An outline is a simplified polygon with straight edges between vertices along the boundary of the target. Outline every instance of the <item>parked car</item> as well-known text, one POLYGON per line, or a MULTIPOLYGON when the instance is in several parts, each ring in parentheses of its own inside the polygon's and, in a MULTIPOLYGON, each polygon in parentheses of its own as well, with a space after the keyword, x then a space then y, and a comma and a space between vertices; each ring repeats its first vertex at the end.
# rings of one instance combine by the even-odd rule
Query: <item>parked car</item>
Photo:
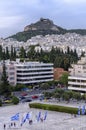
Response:
POLYGON ((4 100, 3 103, 8 103, 8 104, 12 102, 12 100, 4 100))
POLYGON ((31 102, 33 100, 31 99, 24 99, 23 98, 22 103, 25 102, 31 102))
POLYGON ((22 96, 18 98, 22 100, 23 99, 27 99, 23 96, 22 96))
POLYGON ((37 95, 33 95, 32 98, 33 99, 37 99, 39 97, 37 95))
POLYGON ((20 95, 23 96, 29 95, 25 92, 24 92, 20 95))

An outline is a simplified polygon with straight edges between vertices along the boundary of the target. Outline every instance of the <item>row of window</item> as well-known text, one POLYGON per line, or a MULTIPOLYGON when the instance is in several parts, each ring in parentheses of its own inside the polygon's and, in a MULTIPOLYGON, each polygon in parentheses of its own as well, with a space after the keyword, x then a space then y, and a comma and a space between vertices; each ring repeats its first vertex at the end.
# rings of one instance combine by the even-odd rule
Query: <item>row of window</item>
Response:
POLYGON ((50 78, 47 77, 45 78, 41 78, 29 79, 17 79, 17 81, 22 81, 22 82, 26 81, 30 81, 39 80, 52 79, 52 77, 48 77, 50 78))
POLYGON ((86 88, 86 86, 80 85, 71 85, 71 87, 82 88, 86 88))
POLYGON ((51 75, 51 73, 46 73, 48 74, 33 74, 29 75, 31 74, 25 75, 19 75, 18 73, 17 77, 27 77, 38 76, 42 76, 51 75))
POLYGON ((86 80, 80 80, 74 79, 69 79, 68 81, 74 82, 78 82, 81 83, 79 82, 86 83, 86 80))
POLYGON ((51 65, 47 65, 43 66, 17 66, 17 68, 22 68, 23 69, 28 68, 26 69, 33 68, 43 68, 50 67, 54 67, 51 65))
POLYGON ((18 69, 17 73, 24 73, 37 72, 42 72, 53 71, 50 69, 46 69, 48 70, 30 70, 26 71, 25 70, 23 71, 19 71, 18 69))

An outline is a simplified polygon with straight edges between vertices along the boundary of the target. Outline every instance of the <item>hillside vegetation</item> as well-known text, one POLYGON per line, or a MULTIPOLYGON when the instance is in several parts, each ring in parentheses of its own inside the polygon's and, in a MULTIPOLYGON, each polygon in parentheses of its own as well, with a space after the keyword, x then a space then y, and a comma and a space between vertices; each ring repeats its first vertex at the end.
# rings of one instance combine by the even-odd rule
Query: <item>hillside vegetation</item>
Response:
POLYGON ((25 41, 25 42, 32 37, 36 36, 37 35, 43 35, 44 36, 50 34, 48 35, 55 34, 60 34, 71 33, 75 33, 83 35, 86 35, 86 29, 74 29, 68 30, 58 26, 53 23, 54 22, 48 19, 44 19, 42 18, 37 22, 33 24, 29 25, 27 25, 24 29, 24 31, 16 33, 15 35, 10 36, 10 38, 13 38, 19 41, 25 41))

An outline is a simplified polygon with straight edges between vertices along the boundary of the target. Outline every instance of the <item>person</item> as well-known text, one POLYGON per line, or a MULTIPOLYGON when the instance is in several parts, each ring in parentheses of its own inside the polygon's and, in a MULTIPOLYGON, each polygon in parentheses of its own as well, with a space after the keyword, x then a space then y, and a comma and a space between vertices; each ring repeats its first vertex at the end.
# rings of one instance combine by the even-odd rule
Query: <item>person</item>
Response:
POLYGON ((14 127, 16 127, 16 123, 14 121, 14 127))
POLYGON ((4 124, 4 130, 5 130, 6 126, 6 124, 4 124))
POLYGON ((13 124, 11 121, 11 126, 12 128, 13 124))
POLYGON ((74 117, 76 117, 76 114, 74 114, 74 117))
POLYGON ((31 120, 29 120, 29 124, 32 125, 33 121, 31 120))
POLYGON ((22 128, 22 123, 20 125, 22 128))
POLYGON ((40 118, 41 122, 43 122, 43 118, 42 117, 40 118))

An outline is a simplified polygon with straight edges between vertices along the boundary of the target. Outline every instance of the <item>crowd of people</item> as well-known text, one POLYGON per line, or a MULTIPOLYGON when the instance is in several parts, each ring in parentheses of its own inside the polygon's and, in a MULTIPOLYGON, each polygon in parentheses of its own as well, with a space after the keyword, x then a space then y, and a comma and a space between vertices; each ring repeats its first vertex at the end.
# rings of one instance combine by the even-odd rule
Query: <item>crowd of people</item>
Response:
MULTIPOLYGON (((16 127, 16 123, 15 122, 11 122, 9 125, 9 129, 14 127, 15 128, 16 127)), ((7 124, 4 124, 3 128, 4 126, 4 130, 7 128, 7 124)))

